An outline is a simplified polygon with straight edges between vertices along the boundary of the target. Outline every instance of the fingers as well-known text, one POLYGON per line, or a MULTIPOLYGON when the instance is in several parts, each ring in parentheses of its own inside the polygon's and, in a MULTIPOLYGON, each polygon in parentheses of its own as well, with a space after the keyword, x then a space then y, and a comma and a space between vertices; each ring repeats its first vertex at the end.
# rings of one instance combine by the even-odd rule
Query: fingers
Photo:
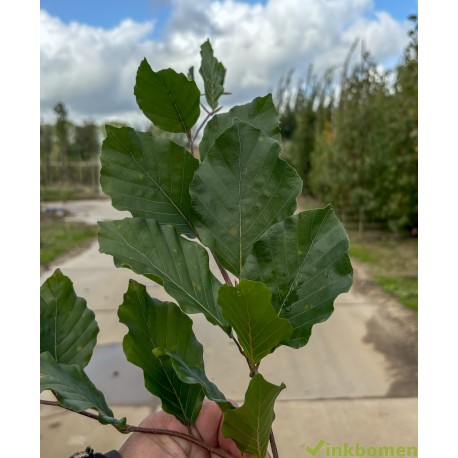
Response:
POLYGON ((184 433, 188 433, 187 427, 182 424, 173 416, 163 411, 159 411, 150 414, 141 422, 139 426, 149 428, 154 428, 169 429, 184 433))
POLYGON ((200 413, 196 421, 195 426, 203 441, 204 441, 215 447, 218 446, 218 435, 223 418, 223 414, 220 408, 215 402, 205 399, 200 413))

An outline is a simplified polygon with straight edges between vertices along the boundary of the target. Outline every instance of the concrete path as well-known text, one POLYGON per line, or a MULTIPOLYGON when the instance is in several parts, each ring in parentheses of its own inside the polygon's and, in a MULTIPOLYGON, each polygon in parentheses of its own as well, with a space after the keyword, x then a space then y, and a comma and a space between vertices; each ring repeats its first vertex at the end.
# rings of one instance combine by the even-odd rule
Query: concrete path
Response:
MULTIPOLYGON (((417 380, 416 315, 385 296, 372 290, 366 295, 368 282, 363 267, 353 262, 355 269, 355 285, 350 292, 338 298, 334 313, 328 321, 315 327, 308 345, 298 351, 282 347, 263 361, 261 371, 267 380, 277 384, 284 382, 287 386, 278 399, 274 427, 281 457, 311 457, 304 447, 313 446, 322 439, 326 442, 316 456, 323 458, 332 446, 359 444, 366 446, 417 446, 417 380)), ((141 370, 125 361, 120 344, 127 328, 118 322, 116 311, 127 288, 129 277, 146 284, 149 294, 167 300, 167 294, 156 284, 125 269, 115 269, 111 257, 98 253, 98 245, 95 241, 87 250, 72 258, 53 266, 41 276, 43 282, 57 266, 73 280, 77 294, 87 299, 89 307, 95 311, 100 330, 97 347, 87 370, 89 376, 104 393, 116 416, 127 416, 129 423, 136 424, 152 410, 159 408, 159 402, 144 389, 141 370)), ((112 428, 58 408, 41 406, 41 458, 65 457, 89 444, 97 450, 104 451, 120 446, 126 438, 112 428)), ((218 329, 207 322, 202 315, 193 315, 194 332, 204 346, 207 374, 229 398, 242 403, 249 378, 245 364, 233 343, 218 329)), ((64 206, 73 213, 72 218, 94 223, 98 220, 123 218, 129 214, 112 209, 108 200, 51 204, 47 206, 64 206)))

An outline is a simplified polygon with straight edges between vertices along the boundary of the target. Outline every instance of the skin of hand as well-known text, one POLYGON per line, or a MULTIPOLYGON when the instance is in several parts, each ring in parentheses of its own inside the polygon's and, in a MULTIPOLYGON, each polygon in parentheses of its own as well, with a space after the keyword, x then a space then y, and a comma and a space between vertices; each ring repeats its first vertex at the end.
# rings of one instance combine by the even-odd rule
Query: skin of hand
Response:
MULTIPOLYGON (((171 436, 143 433, 133 433, 123 445, 119 451, 123 458, 217 458, 217 456, 203 448, 188 441, 171 436)), ((214 401, 205 400, 200 413, 193 428, 193 435, 214 447, 221 448, 235 458, 241 458, 242 455, 235 444, 231 439, 224 438, 221 432, 221 427, 223 420, 223 413, 214 401)), ((143 420, 139 426, 143 427, 167 429, 189 434, 187 427, 183 425, 173 416, 162 411, 151 414, 143 420)), ((250 458, 252 455, 243 455, 244 458, 250 458)))

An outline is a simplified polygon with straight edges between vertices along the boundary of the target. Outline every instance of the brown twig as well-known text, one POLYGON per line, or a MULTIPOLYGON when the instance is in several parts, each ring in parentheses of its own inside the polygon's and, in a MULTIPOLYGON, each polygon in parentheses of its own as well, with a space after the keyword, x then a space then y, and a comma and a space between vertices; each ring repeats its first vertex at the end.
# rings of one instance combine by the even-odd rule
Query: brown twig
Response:
MULTIPOLYGON (((116 429, 122 433, 128 433, 137 432, 160 435, 166 435, 182 439, 197 445, 222 458, 233 458, 230 454, 219 448, 213 447, 205 442, 187 434, 176 431, 158 428, 146 428, 127 424, 123 427, 119 427, 115 426, 116 429)), ((41 404, 61 407, 67 410, 71 410, 62 406, 56 401, 39 400, 41 404)), ((81 415, 98 420, 98 415, 85 411, 80 412, 74 412, 81 415)))
POLYGON ((216 256, 213 252, 214 251, 210 250, 213 257, 222 275, 224 280, 229 286, 233 286, 232 283, 232 282, 226 269, 221 265, 216 256))
POLYGON ((270 444, 273 457, 271 458, 279 458, 278 452, 275 440, 274 434, 272 429, 270 435, 269 441, 270 439, 270 444))

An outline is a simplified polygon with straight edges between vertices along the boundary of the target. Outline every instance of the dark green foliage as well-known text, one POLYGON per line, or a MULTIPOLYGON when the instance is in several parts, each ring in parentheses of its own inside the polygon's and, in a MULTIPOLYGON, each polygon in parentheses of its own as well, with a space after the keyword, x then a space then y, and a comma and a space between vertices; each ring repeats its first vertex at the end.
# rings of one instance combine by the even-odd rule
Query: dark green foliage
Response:
POLYGON ((415 228, 418 223, 418 185, 417 170, 418 136, 417 131, 418 109, 418 50, 416 18, 412 18, 414 27, 409 33, 411 41, 405 51, 402 61, 393 72, 382 72, 362 45, 361 57, 354 65, 350 65, 357 46, 355 41, 346 60, 338 90, 331 69, 319 80, 310 69, 304 84, 299 86, 297 91, 292 91, 290 79, 281 83, 277 99, 285 124, 285 139, 290 139, 282 156, 295 166, 304 182, 304 191, 326 202, 332 201, 338 212, 346 219, 358 220, 361 232, 367 222, 383 222, 395 231, 415 228), (285 94, 296 93, 297 97, 289 100, 285 94), (295 121, 291 121, 291 113, 295 114, 295 121))
POLYGON ((136 83, 134 91, 138 105, 145 115, 159 128, 169 132, 189 132, 198 119, 200 112, 199 99, 200 101, 200 93, 194 81, 189 81, 184 74, 180 74, 171 69, 165 69, 157 72, 153 71, 146 59, 141 62, 137 74, 136 83))
POLYGON ((280 133, 278 113, 274 105, 271 94, 262 97, 258 97, 248 104, 233 107, 228 113, 223 113, 215 115, 208 123, 204 131, 202 139, 199 148, 201 160, 204 160, 208 151, 213 145, 218 137, 227 129, 231 127, 235 119, 251 124, 254 127, 262 130, 270 137, 276 140, 280 140, 280 133))
POLYGON ((247 259, 242 272, 242 277, 264 282, 272 292, 272 304, 279 317, 288 319, 294 331, 290 337, 281 343, 296 348, 304 346, 309 340, 313 325, 326 320, 332 313, 334 299, 341 293, 348 291, 352 284, 352 269, 348 255, 349 239, 344 229, 329 205, 327 208, 302 212, 270 227, 254 246, 251 254, 247 259))
POLYGON ((87 308, 84 298, 77 297, 70 279, 58 269, 45 281, 40 290, 40 391, 51 390, 61 406, 76 412, 81 412, 87 409, 95 409, 99 414, 98 419, 101 424, 112 424, 117 427, 122 428, 126 423, 125 418, 118 420, 114 418, 113 413, 106 403, 104 396, 89 379, 83 370, 90 360, 99 330, 93 312, 87 308))
POLYGON ((80 412, 90 409, 96 410, 99 414, 98 421, 103 424, 112 424, 116 426, 123 427, 126 422, 125 418, 118 420, 114 418, 113 413, 106 403, 104 396, 93 384, 79 365, 58 363, 48 351, 40 354, 40 391, 51 390, 61 406, 76 412, 80 412))
MULTIPOLYGON (((218 107, 218 101, 224 90, 224 83, 226 71, 225 67, 214 56, 212 47, 208 39, 201 47, 201 52, 202 64, 199 71, 204 81, 205 93, 207 101, 211 109, 214 110, 218 107)), ((193 79, 193 74, 191 73, 193 79)))
POLYGON ((86 302, 83 298, 76 296, 71 280, 58 269, 45 281, 40 290, 40 319, 41 323, 40 334, 40 353, 49 352, 57 363, 76 364, 84 368, 90 360, 99 330, 95 317, 94 312, 87 308, 86 302))
POLYGON ((96 125, 87 121, 80 126, 76 125, 73 129, 73 140, 69 148, 69 154, 71 158, 79 160, 88 160, 96 157, 100 152, 99 129, 96 125))
POLYGON ((103 143, 101 160, 102 164, 101 175, 101 183, 103 191, 112 198, 113 206, 120 210, 128 210, 132 215, 156 220, 162 224, 172 224, 181 232, 191 236, 195 234, 190 221, 191 203, 189 192, 189 185, 199 164, 185 149, 169 139, 158 137, 149 132, 138 132, 128 127, 118 127, 106 126, 107 136, 103 143))
POLYGON ((203 368, 202 346, 196 339, 192 330, 192 321, 173 303, 160 301, 149 296, 144 286, 130 279, 129 290, 125 293, 123 302, 119 308, 118 314, 121 322, 125 324, 129 330, 123 341, 123 348, 128 360, 142 369, 144 373, 145 385, 150 392, 161 398, 163 409, 167 412, 173 414, 185 425, 191 425, 195 422, 203 401, 204 393, 200 385, 188 384, 179 379, 171 365, 170 361, 163 360, 154 354, 155 348, 166 348, 170 351, 176 352, 183 357, 186 364, 203 368))
POLYGON ((284 384, 277 386, 266 381, 261 374, 257 374, 250 382, 245 397, 243 406, 226 412, 224 421, 222 431, 225 436, 233 438, 236 443, 242 452, 249 453, 255 457, 264 458, 266 454, 271 428, 275 415, 273 407, 276 399, 285 386, 284 384))
POLYGON ((68 115, 67 109, 63 103, 60 102, 55 105, 54 110, 57 116, 55 128, 58 145, 59 153, 61 162, 62 172, 61 182, 65 184, 67 177, 67 160, 69 145, 69 124, 67 119, 68 115))
POLYGON ((280 318, 272 305, 272 294, 267 286, 260 282, 243 279, 234 287, 225 284, 220 288, 218 300, 221 305, 224 316, 232 326, 237 335, 244 352, 250 363, 252 369, 266 356, 272 352, 282 343, 288 340, 291 336, 293 329, 287 320, 280 318))
POLYGON ((216 140, 198 169, 190 186, 196 229, 201 239, 217 256, 221 264, 232 273, 239 276, 244 262, 253 244, 269 226, 291 215, 296 207, 296 199, 300 193, 302 183, 294 169, 278 157, 281 148, 277 141, 266 136, 264 132, 255 128, 251 124, 235 119, 232 126, 226 129, 216 140))
MULTIPOLYGON (((187 78, 168 69, 154 72, 145 61, 140 64, 135 92, 140 107, 157 126, 169 131, 187 133, 191 146, 189 152, 155 131, 144 133, 125 127, 117 129, 108 126, 102 154, 102 185, 117 208, 129 210, 134 217, 118 221, 101 222, 99 234, 100 252, 112 255, 117 267, 127 267, 162 285, 182 309, 149 297, 144 287, 132 281, 120 310, 120 318, 130 329, 123 345, 129 360, 143 368, 147 388, 162 399, 164 408, 190 426, 199 412, 204 394, 218 403, 225 413, 224 432, 234 439, 243 451, 264 457, 274 416, 273 403, 281 389, 265 381, 257 372, 260 361, 282 344, 296 348, 307 344, 313 324, 324 321, 332 314, 334 298, 351 287, 352 272, 348 256, 348 237, 330 207, 293 216, 303 183, 294 169, 281 158, 279 117, 270 94, 224 113, 213 114, 224 91, 225 67, 214 57, 210 42, 202 44, 200 73, 203 77, 210 120, 204 130, 199 149, 201 162, 191 156, 194 137, 188 132, 196 120, 200 102, 195 95, 193 72, 187 78), (237 341, 248 363, 252 378, 243 407, 235 410, 205 374, 201 347, 191 333, 190 322, 183 313, 201 313, 237 341), (210 270, 208 254, 201 244, 213 255, 228 284, 221 285, 210 270), (170 386, 178 386, 188 401, 183 409, 184 399, 173 397, 170 386), (232 286, 225 268, 238 278, 236 285, 232 286), (177 333, 179 320, 187 329, 177 333), (194 237, 191 241, 180 234, 194 237)), ((310 110, 313 101, 303 101, 304 110, 310 110)))
MULTIPOLYGON (((285 386, 270 384, 258 371, 261 360, 282 344, 297 348, 307 343, 313 325, 327 319, 332 314, 334 298, 351 287, 352 272, 348 256, 348 237, 330 206, 293 216, 302 187, 302 181, 293 167, 281 158, 279 116, 270 94, 219 114, 218 100, 224 93, 225 68, 213 55, 212 47, 208 41, 201 46, 201 70, 209 109, 205 108, 209 119, 200 146, 200 161, 194 157, 194 142, 201 127, 192 129, 200 114, 200 94, 191 70, 188 78, 170 69, 155 72, 144 59, 138 69, 135 90, 138 105, 155 126, 151 132, 139 132, 128 127, 106 127, 107 136, 103 144, 101 183, 116 208, 130 211, 132 218, 98 223, 100 252, 112 255, 116 266, 129 268, 162 286, 177 303, 163 302, 149 296, 145 286, 131 280, 117 315, 129 329, 122 346, 128 360, 143 369, 146 389, 161 399, 163 408, 189 427, 195 423, 205 396, 215 401, 224 413, 223 434, 232 438, 243 452, 264 458, 274 418, 274 402, 285 386), (226 336, 234 340, 247 363, 250 381, 242 407, 235 409, 205 373, 202 346, 193 334, 191 320, 186 314, 202 313, 209 322, 220 327, 226 336), (189 151, 159 133, 159 129, 187 136, 189 151), (225 282, 221 283, 210 268, 209 255, 213 257, 225 282), (237 278, 232 280, 226 269, 237 278)), ((84 399, 62 398, 74 410, 84 406, 97 408, 105 421, 117 422, 102 399, 92 386, 84 399)), ((57 380, 44 386, 57 392, 58 377, 89 387, 82 370, 61 368, 55 375, 50 368, 47 376, 57 380)))

